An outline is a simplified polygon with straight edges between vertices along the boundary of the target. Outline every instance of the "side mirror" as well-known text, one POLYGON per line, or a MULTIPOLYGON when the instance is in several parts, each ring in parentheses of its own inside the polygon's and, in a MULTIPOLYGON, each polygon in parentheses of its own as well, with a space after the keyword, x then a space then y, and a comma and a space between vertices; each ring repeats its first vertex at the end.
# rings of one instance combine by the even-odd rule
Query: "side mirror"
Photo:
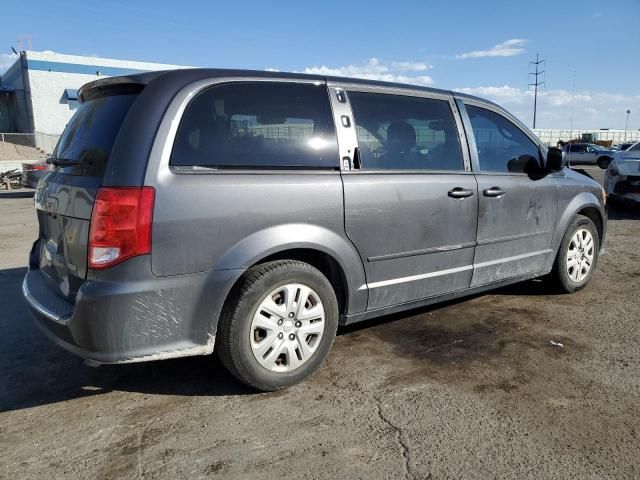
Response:
POLYGON ((566 164, 564 157, 563 151, 561 149, 550 147, 548 149, 546 161, 545 165, 547 171, 558 171, 562 169, 566 164))

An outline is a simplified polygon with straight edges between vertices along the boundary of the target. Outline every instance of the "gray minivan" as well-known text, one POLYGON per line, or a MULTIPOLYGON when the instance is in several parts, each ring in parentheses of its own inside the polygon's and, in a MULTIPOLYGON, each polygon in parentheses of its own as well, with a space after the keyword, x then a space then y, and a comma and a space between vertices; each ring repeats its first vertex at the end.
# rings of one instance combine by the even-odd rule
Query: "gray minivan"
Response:
POLYGON ((81 104, 65 130, 49 162, 55 166, 40 182, 34 195, 40 234, 32 249, 22 290, 39 327, 56 343, 94 363, 122 363, 217 353, 226 367, 241 381, 259 390, 273 390, 295 384, 316 369, 330 350, 338 326, 479 292, 545 275, 567 293, 583 288, 592 277, 605 236, 607 218, 603 190, 594 180, 564 167, 561 151, 548 148, 511 114, 491 102, 455 92, 397 84, 310 75, 250 71, 195 69, 106 78, 87 84, 79 92, 81 104))

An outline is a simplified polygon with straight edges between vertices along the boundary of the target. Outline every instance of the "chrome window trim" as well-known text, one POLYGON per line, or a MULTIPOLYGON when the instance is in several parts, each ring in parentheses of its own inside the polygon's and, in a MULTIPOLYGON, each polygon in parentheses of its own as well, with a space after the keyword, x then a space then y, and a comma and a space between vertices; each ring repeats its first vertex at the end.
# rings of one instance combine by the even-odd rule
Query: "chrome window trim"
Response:
POLYGON ((340 170, 345 171, 349 171, 353 169, 353 163, 355 150, 358 146, 355 124, 355 121, 347 93, 342 87, 328 86, 329 98, 335 127, 337 135, 340 164, 340 170), (350 119, 350 126, 343 125, 341 119, 345 116, 350 119), (338 101, 338 94, 344 95, 345 102, 338 101))

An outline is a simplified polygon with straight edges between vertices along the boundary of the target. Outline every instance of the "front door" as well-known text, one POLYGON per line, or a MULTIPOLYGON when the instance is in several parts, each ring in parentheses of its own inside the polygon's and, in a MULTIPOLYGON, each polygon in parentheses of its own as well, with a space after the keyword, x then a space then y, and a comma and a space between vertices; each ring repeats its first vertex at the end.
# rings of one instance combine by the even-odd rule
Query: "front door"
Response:
POLYGON ((468 288, 471 280, 477 221, 477 185, 469 165, 466 141, 461 135, 455 104, 450 96, 426 93, 419 96, 403 92, 345 86, 343 90, 330 89, 343 150, 343 139, 350 138, 347 130, 356 128, 358 153, 353 157, 351 149, 344 150, 343 163, 349 170, 343 170, 346 233, 358 250, 365 266, 370 310, 468 288))
POLYGON ((543 270, 550 260, 552 254, 551 245, 557 214, 557 186, 554 174, 548 174, 543 171, 539 146, 527 133, 499 111, 464 101, 473 133, 472 148, 472 159, 478 183, 479 213, 477 239, 472 286, 482 285, 543 270))

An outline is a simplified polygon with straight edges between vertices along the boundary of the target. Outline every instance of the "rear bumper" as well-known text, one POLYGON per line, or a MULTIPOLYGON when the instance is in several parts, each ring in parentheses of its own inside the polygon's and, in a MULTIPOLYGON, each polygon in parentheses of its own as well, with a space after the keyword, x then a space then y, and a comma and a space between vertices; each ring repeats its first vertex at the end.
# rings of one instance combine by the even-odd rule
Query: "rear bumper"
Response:
POLYGON ((234 270, 209 272, 171 277, 158 277, 121 282, 105 280, 86 280, 78 292, 74 304, 70 303, 59 296, 49 286, 40 270, 29 269, 23 283, 23 294, 37 325, 49 338, 62 347, 81 357, 96 363, 127 363, 208 354, 213 351, 217 320, 230 286, 241 272, 234 270))

